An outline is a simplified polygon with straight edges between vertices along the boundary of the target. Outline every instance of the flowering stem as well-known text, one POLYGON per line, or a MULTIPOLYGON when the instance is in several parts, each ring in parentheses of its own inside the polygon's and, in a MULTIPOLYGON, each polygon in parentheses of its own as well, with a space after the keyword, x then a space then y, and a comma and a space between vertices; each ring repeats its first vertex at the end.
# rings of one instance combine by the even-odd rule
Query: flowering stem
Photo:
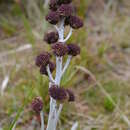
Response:
MULTIPOLYGON (((61 105, 60 103, 59 107, 57 111, 57 104, 55 99, 54 101, 54 99, 50 97, 50 109, 48 121, 47 128, 46 130, 56 130, 57 125, 59 117, 60 114, 63 107, 62 103, 61 105)), ((48 67, 47 65, 47 70, 50 81, 50 83, 49 87, 51 86, 51 82, 53 82, 57 85, 59 86, 60 84, 61 78, 64 73, 66 70, 70 62, 71 58, 71 56, 69 56, 66 62, 63 71, 62 68, 62 57, 60 57, 56 56, 56 73, 55 80, 54 80, 50 71, 49 65, 48 67)), ((65 41, 67 41, 70 37, 72 33, 72 28, 71 28, 69 33, 65 39, 64 38, 64 20, 66 19, 62 19, 60 24, 59 29, 55 24, 54 28, 55 27, 59 35, 59 42, 63 42, 61 44, 65 41)))
POLYGON ((67 60, 64 66, 62 73, 62 76, 64 74, 70 63, 72 56, 69 55, 67 60))
POLYGON ((70 30, 67 36, 63 41, 64 42, 65 42, 71 37, 73 29, 71 27, 70 30))
POLYGON ((52 97, 50 100, 50 109, 48 121, 47 128, 46 130, 55 130, 55 124, 56 110, 56 102, 52 97))
POLYGON ((57 112, 55 123, 55 124, 57 127, 57 123, 59 119, 59 116, 63 107, 63 104, 60 104, 59 108, 57 112))
POLYGON ((66 19, 62 19, 61 22, 61 24, 58 30, 60 31, 58 31, 59 35, 59 42, 63 42, 64 38, 64 20, 66 19))
POLYGON ((56 72, 55 83, 56 85, 60 85, 61 74, 62 68, 62 57, 56 57, 56 72))
POLYGON ((54 83, 55 82, 52 76, 49 65, 47 67, 47 71, 49 78, 50 81, 54 83))
POLYGON ((59 33, 59 29, 56 24, 55 26, 54 24, 54 26, 58 33, 59 33))
MULTIPOLYGON (((54 121, 56 113, 56 102, 51 96, 50 99, 50 108, 49 115, 48 122, 46 130, 55 130, 55 122, 54 121)), ((50 89, 52 83, 50 81, 49 86, 50 89)))
POLYGON ((43 111, 40 112, 41 122, 41 130, 44 130, 44 115, 43 111))

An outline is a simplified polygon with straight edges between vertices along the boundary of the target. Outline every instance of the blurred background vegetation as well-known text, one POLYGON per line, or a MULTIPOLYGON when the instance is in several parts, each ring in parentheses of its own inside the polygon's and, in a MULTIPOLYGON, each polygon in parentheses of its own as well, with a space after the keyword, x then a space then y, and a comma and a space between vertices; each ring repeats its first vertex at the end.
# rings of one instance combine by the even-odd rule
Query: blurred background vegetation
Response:
MULTIPOLYGON (((65 104, 58 127, 59 130, 69 130, 74 121, 79 121, 79 130, 128 130, 130 123, 129 124, 130 116, 130 42, 130 0, 74 0, 77 12, 84 21, 84 28, 74 32, 69 42, 73 42, 79 44, 81 48, 81 55, 74 59, 73 59, 69 68, 62 79, 62 85, 66 87, 72 87, 72 89, 75 93, 76 97, 75 103, 71 104, 65 104), (96 76, 96 81, 91 77, 96 76), (93 75, 89 74, 88 71, 89 70, 93 75), (122 115, 126 115, 123 119, 122 115)), ((50 50, 49 46, 43 41, 44 32, 48 30, 52 30, 52 26, 47 23, 44 19, 45 16, 48 11, 48 6, 45 5, 45 1, 41 0, 0 0, 0 130, 9 130, 15 118, 17 122, 16 130, 34 130, 39 129, 40 124, 39 117, 31 111, 30 105, 32 98, 39 95, 43 98, 44 102, 45 122, 47 123, 48 112, 49 108, 48 83, 48 78, 39 74, 39 71, 34 63, 36 55, 45 50, 50 50)))

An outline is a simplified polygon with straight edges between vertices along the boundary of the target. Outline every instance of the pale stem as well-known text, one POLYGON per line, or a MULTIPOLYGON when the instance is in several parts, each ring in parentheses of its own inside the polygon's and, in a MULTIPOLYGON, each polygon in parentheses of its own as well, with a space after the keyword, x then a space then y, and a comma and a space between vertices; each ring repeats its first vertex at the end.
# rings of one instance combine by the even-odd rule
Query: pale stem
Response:
POLYGON ((73 29, 71 27, 70 30, 67 36, 63 41, 64 42, 65 42, 71 37, 73 29))
POLYGON ((48 121, 47 128, 46 130, 55 130, 55 125, 56 111, 56 102, 52 97, 50 100, 50 109, 48 121))
MULTIPOLYGON (((58 112, 56 107, 57 105, 56 101, 52 98, 50 96, 50 109, 48 121, 47 128, 46 130, 56 130, 57 122, 59 115, 62 109, 61 104, 60 106, 58 110, 58 112)), ((56 74, 55 78, 54 83, 59 86, 60 84, 60 82, 62 74, 62 57, 56 57, 56 74)), ((64 38, 64 18, 61 22, 59 29, 56 25, 55 27, 59 34, 59 42, 63 42, 64 38)), ((49 67, 47 67, 47 70, 50 81, 53 81, 53 77, 52 77, 49 67)), ((50 88, 51 84, 51 82, 49 85, 50 88)))
POLYGON ((72 58, 73 57, 69 55, 63 69, 62 74, 63 75, 68 67, 72 58))
POLYGON ((56 126, 59 119, 59 116, 63 107, 63 104, 60 104, 59 108, 57 112, 56 119, 56 126))
POLYGON ((59 32, 59 42, 63 42, 64 38, 64 20, 66 19, 62 19, 61 24, 58 30, 59 30, 58 34, 59 32))
MULTIPOLYGON (((49 113, 48 122, 46 130, 55 130, 54 127, 55 127, 55 123, 54 120, 56 115, 55 110, 56 112, 56 105, 57 105, 55 100, 51 97, 50 98, 50 109, 49 113)), ((50 89, 52 83, 50 81, 49 86, 50 89)))
POLYGON ((62 57, 56 57, 56 72, 55 83, 56 85, 60 85, 61 76, 62 68, 62 57))
POLYGON ((46 70, 47 68, 48 77, 49 75, 49 80, 54 83, 55 82, 52 76, 49 65, 48 64, 46 70))
POLYGON ((41 110, 40 114, 41 122, 41 130, 44 130, 44 114, 41 110))
POLYGON ((54 26, 58 33, 59 33, 59 29, 56 24, 55 26, 54 24, 54 26))

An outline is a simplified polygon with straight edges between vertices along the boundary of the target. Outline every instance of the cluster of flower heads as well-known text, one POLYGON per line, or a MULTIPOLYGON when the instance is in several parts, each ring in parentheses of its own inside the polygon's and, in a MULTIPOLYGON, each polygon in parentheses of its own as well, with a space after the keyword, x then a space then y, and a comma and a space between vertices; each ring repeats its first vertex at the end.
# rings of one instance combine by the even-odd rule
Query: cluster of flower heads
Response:
MULTIPOLYGON (((46 43, 51 44, 52 53, 47 52, 43 52, 39 55, 36 58, 36 64, 40 69, 40 73, 48 76, 47 67, 49 67, 51 74, 55 69, 56 65, 51 60, 51 56, 53 55, 58 57, 62 57, 66 55, 74 56, 78 56, 76 55, 80 54, 80 48, 78 45, 71 43, 72 44, 67 44, 60 41, 57 40, 59 40, 59 36, 58 32, 54 31, 49 31, 51 32, 47 32, 44 36, 44 40, 46 43)), ((74 29, 78 29, 82 27, 83 26, 83 22, 82 21, 79 17, 75 15, 75 10, 72 4, 72 0, 50 0, 49 6, 50 10, 46 17, 46 20, 51 24, 55 25, 59 23, 60 23, 60 21, 64 20, 64 26, 69 26, 74 29)), ((50 96, 54 98, 54 99, 62 102, 65 101, 69 101, 71 102, 75 100, 75 99, 74 95, 72 91, 67 89, 61 88, 55 85, 53 85, 53 86, 49 88, 49 92, 50 96)))
POLYGON ((82 27, 83 26, 83 22, 82 21, 79 17, 75 15, 75 10, 72 4, 71 5, 72 0, 50 0, 50 5, 49 3, 50 11, 46 17, 46 20, 50 23, 55 25, 56 24, 63 18, 65 19, 65 25, 70 25, 73 29, 77 29, 82 27))
POLYGON ((63 87, 60 87, 56 85, 52 85, 49 89, 49 95, 56 100, 63 103, 64 102, 66 101, 71 102, 75 101, 75 97, 73 92, 72 91, 68 89, 64 89, 63 87))
MULTIPOLYGON (((65 89, 53 84, 49 89, 49 95, 54 99, 61 103, 67 102, 71 102, 75 101, 75 97, 73 92, 69 89, 65 89)), ((31 106, 33 111, 34 111, 38 114, 42 111, 43 107, 43 102, 41 97, 35 97, 32 101, 32 102, 31 106)))

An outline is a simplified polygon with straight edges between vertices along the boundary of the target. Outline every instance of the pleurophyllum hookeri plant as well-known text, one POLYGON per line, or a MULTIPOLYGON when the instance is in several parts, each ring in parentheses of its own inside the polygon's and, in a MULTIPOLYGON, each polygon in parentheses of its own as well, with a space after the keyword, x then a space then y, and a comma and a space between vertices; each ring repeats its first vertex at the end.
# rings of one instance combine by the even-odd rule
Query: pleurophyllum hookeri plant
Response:
MULTIPOLYGON (((83 26, 83 22, 82 21, 79 17, 75 15, 75 9, 72 4, 72 0, 50 0, 49 6, 50 10, 46 17, 46 20, 55 27, 56 31, 52 31, 45 34, 44 39, 51 46, 53 54, 52 54, 48 52, 44 52, 37 56, 36 60, 36 64, 40 69, 40 73, 48 76, 49 78, 49 85, 50 105, 50 109, 47 127, 46 130, 56 130, 58 119, 63 106, 64 102, 73 102, 75 99, 74 93, 71 90, 61 87, 60 84, 61 79, 69 65, 70 61, 71 61, 72 57, 76 56, 81 53, 80 52, 80 47, 76 44, 68 44, 67 46, 66 42, 70 37, 72 34, 72 30, 81 28, 83 26), (70 26, 70 30, 66 38, 64 38, 64 34, 65 28, 66 26, 70 26), (56 64, 51 61, 51 55, 54 55, 56 58, 56 64), (69 55, 66 62, 63 66, 63 58, 65 55, 69 55), (53 78, 52 73, 53 72, 56 67, 56 71, 55 78, 53 78), (57 102, 61 103, 58 106, 57 102)), ((41 129, 43 130, 44 129, 44 125, 42 109, 42 103, 41 99, 37 97, 38 98, 35 98, 32 104, 33 109, 37 112, 41 112, 41 122, 42 126, 41 129)))

